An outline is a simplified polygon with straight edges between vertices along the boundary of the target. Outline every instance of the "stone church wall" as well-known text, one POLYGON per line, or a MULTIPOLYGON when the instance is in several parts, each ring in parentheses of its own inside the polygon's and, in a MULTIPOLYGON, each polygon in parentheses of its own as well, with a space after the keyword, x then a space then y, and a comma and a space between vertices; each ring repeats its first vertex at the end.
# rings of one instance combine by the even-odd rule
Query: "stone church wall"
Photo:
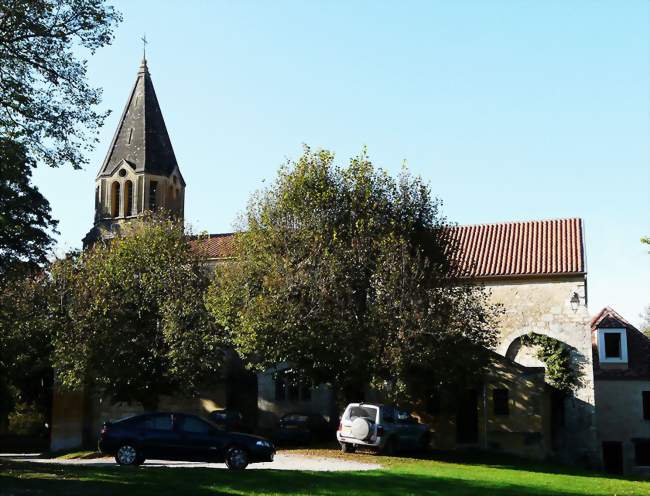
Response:
POLYGON ((484 282, 492 293, 492 301, 503 304, 505 312, 500 322, 501 338, 496 352, 526 366, 543 366, 534 355, 534 351, 520 345, 519 339, 522 335, 532 332, 549 336, 564 342, 572 348, 573 363, 579 374, 579 384, 573 395, 564 400, 564 444, 556 450, 556 456, 566 462, 599 466, 600 460, 596 444, 595 407, 591 333, 587 308, 586 280, 584 276, 569 277, 516 279, 496 279, 484 282), (575 292, 579 298, 579 304, 570 302, 575 292))

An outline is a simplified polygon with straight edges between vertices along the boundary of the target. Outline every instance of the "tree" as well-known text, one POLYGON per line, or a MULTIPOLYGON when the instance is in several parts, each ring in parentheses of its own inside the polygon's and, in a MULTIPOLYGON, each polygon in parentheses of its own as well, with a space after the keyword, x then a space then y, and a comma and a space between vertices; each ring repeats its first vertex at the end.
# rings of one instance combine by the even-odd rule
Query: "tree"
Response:
POLYGON ((650 337, 650 305, 648 305, 644 310, 644 311, 641 315, 642 322, 641 323, 641 330, 649 339, 650 337))
POLYGON ((60 325, 54 341, 54 362, 58 379, 67 388, 91 387, 109 396, 115 401, 138 401, 148 409, 154 409, 159 395, 181 389, 188 393, 200 385, 203 378, 219 373, 222 358, 218 331, 205 308, 204 294, 209 282, 205 258, 192 248, 180 223, 158 216, 137 220, 124 227, 121 234, 105 245, 96 245, 83 253, 55 263, 52 270, 53 284, 60 303, 59 313, 60 325))
POLYGON ((364 151, 346 167, 335 166, 331 152, 306 150, 299 160, 282 166, 273 185, 251 197, 235 239, 236 258, 219 267, 207 298, 209 309, 226 332, 229 342, 251 367, 261 371, 287 362, 298 377, 331 385, 341 402, 354 397, 370 383, 381 388, 397 401, 415 403, 433 392, 441 382, 465 379, 480 371, 487 357, 487 348, 495 344, 494 317, 497 311, 487 303, 487 294, 481 287, 454 280, 454 265, 450 259, 444 219, 439 212, 440 202, 432 196, 427 186, 404 170, 397 181, 373 166, 364 151))
POLYGON ((87 162, 83 152, 93 148, 98 130, 108 113, 100 113, 95 110, 100 101, 101 91, 88 85, 86 78, 86 61, 79 57, 80 49, 92 52, 112 42, 113 28, 121 19, 119 14, 103 0, 5 0, 0 3, 0 136, 23 143, 27 156, 53 166, 69 163, 78 168, 87 162))
MULTIPOLYGON (((641 243, 645 244, 650 245, 650 237, 642 237, 641 239, 641 243)), ((648 252, 649 254, 650 252, 650 251, 648 252)))
POLYGON ((35 162, 27 154, 25 146, 21 143, 0 137, 0 277, 7 277, 11 273, 46 262, 46 255, 53 242, 51 235, 55 230, 57 223, 52 217, 49 203, 31 182, 32 168, 35 162))
POLYGON ((0 284, 0 419, 4 418, 18 404, 30 405, 48 419, 51 413, 52 385, 52 333, 55 328, 52 318, 52 293, 47 275, 41 272, 24 275, 13 278, 4 278, 0 284))

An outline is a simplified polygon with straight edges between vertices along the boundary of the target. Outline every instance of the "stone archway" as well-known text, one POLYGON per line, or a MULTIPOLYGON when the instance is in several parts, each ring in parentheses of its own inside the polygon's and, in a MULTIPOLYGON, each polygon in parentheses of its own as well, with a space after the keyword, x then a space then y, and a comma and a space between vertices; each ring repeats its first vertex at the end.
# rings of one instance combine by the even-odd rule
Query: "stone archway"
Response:
POLYGON ((528 367, 545 367, 545 363, 537 357, 535 347, 527 346, 522 343, 521 335, 512 341, 505 352, 505 356, 519 364, 528 367))

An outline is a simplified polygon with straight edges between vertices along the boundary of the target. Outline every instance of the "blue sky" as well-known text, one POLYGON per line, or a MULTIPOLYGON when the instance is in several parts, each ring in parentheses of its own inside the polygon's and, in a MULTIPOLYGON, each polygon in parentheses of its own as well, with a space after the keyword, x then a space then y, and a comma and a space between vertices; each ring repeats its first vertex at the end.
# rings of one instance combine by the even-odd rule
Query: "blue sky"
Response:
POLYGON ((113 2, 125 16, 112 45, 97 52, 89 61, 90 82, 104 88, 103 108, 112 110, 87 170, 39 168, 34 180, 51 202, 60 224, 59 250, 77 247, 92 224, 94 181, 137 72, 142 52, 140 37, 146 32, 148 65, 186 184, 186 218, 197 231, 227 232, 249 196, 288 157, 299 156, 302 143, 333 150, 342 162, 366 145, 374 162, 396 174, 405 159, 412 171, 429 181, 433 192, 444 201, 444 212, 450 220, 465 224, 578 216, 585 220, 591 313, 608 304, 637 324, 643 307, 650 304, 650 257, 638 239, 650 233, 650 3, 646 1, 393 1, 139 1, 113 2))

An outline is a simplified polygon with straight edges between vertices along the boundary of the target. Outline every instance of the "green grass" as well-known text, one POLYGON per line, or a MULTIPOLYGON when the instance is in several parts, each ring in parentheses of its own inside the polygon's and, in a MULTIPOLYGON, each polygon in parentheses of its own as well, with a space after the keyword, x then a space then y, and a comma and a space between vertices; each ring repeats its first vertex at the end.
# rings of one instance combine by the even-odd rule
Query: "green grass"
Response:
POLYGON ((201 496, 212 495, 453 495, 545 496, 561 494, 568 495, 650 495, 650 482, 611 477, 593 472, 576 470, 544 464, 529 463, 515 459, 488 457, 465 457, 438 455, 430 459, 387 458, 368 455, 339 455, 329 450, 313 450, 306 454, 349 457, 355 460, 382 464, 384 469, 367 472, 340 472, 336 473, 268 470, 247 470, 243 472, 197 468, 147 468, 59 466, 0 461, 0 495, 102 495, 125 494, 136 496, 168 494, 201 496))

